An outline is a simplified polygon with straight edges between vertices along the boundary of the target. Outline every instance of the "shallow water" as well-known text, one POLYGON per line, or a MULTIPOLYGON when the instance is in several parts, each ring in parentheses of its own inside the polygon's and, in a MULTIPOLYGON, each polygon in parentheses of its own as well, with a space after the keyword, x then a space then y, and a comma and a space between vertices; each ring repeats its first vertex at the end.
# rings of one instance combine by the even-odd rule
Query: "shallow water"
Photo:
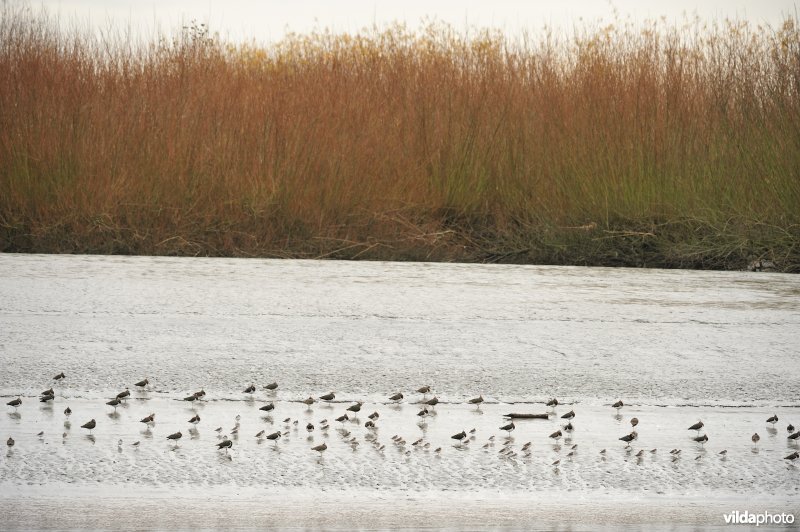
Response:
POLYGON ((345 526, 359 514, 361 526, 480 526, 482 519, 505 526, 539 527, 661 522, 682 525, 722 526, 721 509, 763 511, 800 508, 800 470, 782 458, 798 448, 786 439, 788 421, 800 427, 800 363, 800 278, 781 274, 479 265, 12 255, 0 255, 0 393, 6 400, 22 395, 23 406, 0 415, 0 437, 13 436, 17 444, 0 458, 0 498, 16 504, 8 526, 26 526, 26 510, 44 512, 36 527, 61 526, 47 516, 78 526, 111 526, 125 520, 118 513, 98 511, 99 521, 86 524, 75 509, 102 499, 112 509, 123 491, 133 507, 151 499, 199 511, 199 516, 224 515, 228 526, 261 526, 250 506, 270 500, 275 526, 345 526), (562 403, 549 420, 519 421, 510 442, 499 429, 507 412, 548 412, 543 402, 554 396, 562 403), (442 403, 420 423, 417 387, 429 383, 442 403), (115 411, 103 402, 147 375, 152 384, 147 391, 132 390, 132 399, 115 411), (52 405, 40 405, 37 396, 60 370, 67 374, 52 405), (573 408, 576 413, 570 438, 555 445, 548 435, 565 423, 559 416, 573 408), (332 421, 356 400, 365 401, 358 423, 332 421), (335 390, 336 402, 307 409, 299 400, 335 390), (687 427, 702 418, 710 442, 699 446, 687 427), (618 438, 628 433, 632 416, 639 418, 638 438, 628 450, 618 438), (341 499, 362 501, 359 512, 330 513, 341 499), (424 520, 404 521, 402 507, 426 508, 424 520), (288 432, 277 444, 254 437, 261 430, 288 432), (397 519, 369 519, 364 509, 388 509, 397 519), (222 433, 235 438, 230 454, 215 449, 222 433), (363 427, 368 412, 381 412, 376 432, 363 427), (450 435, 475 428, 473 439, 460 446, 450 435), (180 399, 201 388, 208 393, 201 404, 180 399), (93 417, 99 422, 91 440, 80 426, 93 417), (166 441, 166 435, 181 430, 184 435, 176 449, 166 441), (387 397, 398 390, 407 395, 401 405, 390 405, 387 397), (157 422, 149 431, 138 420, 153 411, 157 422), (480 394, 488 400, 479 410, 465 401, 480 394), (321 458, 309 448, 324 441, 330 446, 321 458), (277 405, 270 417, 257 410, 269 400, 277 405), (197 412, 202 420, 192 433, 187 420, 197 412), (251 383, 259 388, 251 400, 241 391, 251 383), (201 511, 210 498, 230 503, 201 511), (67 428, 62 411, 68 404, 74 412, 67 428), (609 405, 619 398, 627 405, 618 413, 609 405), (499 518, 511 506, 518 520, 499 518), (273 380, 280 384, 276 393, 262 389, 273 380), (763 437, 756 448, 749 439, 754 431, 763 437), (637 512, 617 512, 622 504, 636 506, 637 512), (774 413, 781 419, 774 427, 764 421, 774 413), (682 448, 679 460, 671 460, 671 448, 682 448), (327 433, 319 429, 323 417, 331 422, 327 433), (515 457, 498 453, 506 442, 515 457), (395 433, 407 440, 404 446, 392 442, 395 433), (520 447, 531 441, 529 457, 520 447), (238 436, 231 433, 240 414, 238 436), (679 509, 693 507, 688 519, 679 509))

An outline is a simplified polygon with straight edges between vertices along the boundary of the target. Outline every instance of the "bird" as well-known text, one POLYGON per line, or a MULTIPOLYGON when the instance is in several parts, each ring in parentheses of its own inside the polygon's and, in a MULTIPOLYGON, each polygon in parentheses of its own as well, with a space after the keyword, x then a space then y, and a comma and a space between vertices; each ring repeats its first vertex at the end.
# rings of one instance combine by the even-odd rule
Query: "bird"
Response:
POLYGON ((151 414, 141 419, 140 422, 143 423, 147 424, 154 423, 155 414, 151 412, 151 414))
POLYGON ((128 388, 125 389, 125 390, 121 392, 116 395, 116 398, 121 400, 125 399, 130 396, 130 392, 128 388))
POLYGON ((380 414, 376 411, 375 411, 367 417, 373 421, 377 420, 380 416, 380 414))
POLYGON ((278 386, 277 382, 273 382, 265 386, 265 389, 271 391, 273 391, 278 388, 278 386))
POLYGON ((95 419, 91 419, 90 421, 81 426, 81 428, 85 428, 89 430, 91 432, 96 427, 96 423, 95 419))
POLYGON ((700 429, 703 428, 704 424, 700 419, 699 421, 688 428, 688 430, 694 430, 699 432, 700 429))
POLYGON ((15 444, 15 440, 11 437, 9 437, 7 441, 7 446, 9 447, 13 447, 15 444))
POLYGON ((40 393, 42 394, 39 395, 46 396, 54 396, 54 391, 52 387, 51 388, 40 393))
POLYGON ((478 408, 483 401, 484 403, 484 399, 481 394, 479 397, 471 399, 468 401, 470 404, 474 404, 478 406, 478 408))
POLYGON ((572 432, 574 429, 574 428, 571 422, 568 422, 567 424, 563 426, 563 430, 568 432, 572 432))
POLYGON ((751 441, 757 446, 759 439, 760 441, 760 435, 759 437, 758 433, 754 433, 751 438, 751 441))
POLYGON ((451 436, 451 439, 460 440, 458 441, 464 440, 467 436, 465 431, 462 431, 461 433, 455 434, 451 436))
POLYGON ((639 422, 638 418, 634 417, 630 420, 630 424, 635 428, 639 423, 639 422))
POLYGON ((177 446, 177 441, 182 438, 182 434, 179 430, 178 432, 172 434, 166 437, 166 439, 170 440, 175 441, 177 446))
POLYGON ((244 390, 243 389, 243 393, 251 394, 255 392, 256 391, 256 387, 252 384, 249 386, 244 390))
POLYGON ((325 443, 320 444, 322 445, 318 445, 311 448, 312 451, 320 452, 320 456, 327 448, 327 444, 325 443))
POLYGON ((331 401, 335 399, 335 395, 334 392, 330 392, 330 393, 323 395, 319 397, 320 400, 329 401, 331 401))
POLYGON ((369 420, 364 424, 365 428, 373 429, 376 426, 374 422, 375 421, 369 420))
POLYGON ((262 430, 258 432, 255 436, 255 437, 260 439, 261 438, 264 436, 265 432, 266 431, 262 429, 262 430))
POLYGON ((561 460, 559 459, 555 461, 551 464, 554 466, 558 466, 559 465, 561 460))
POLYGON ((201 389, 200 391, 194 393, 194 396, 198 399, 202 399, 206 394, 206 392, 205 391, 201 389))
POLYGON ((306 430, 310 433, 311 431, 312 433, 315 427, 312 423, 308 423, 306 426, 306 430))
POLYGON ((788 460, 792 461, 796 460, 800 457, 800 453, 799 453, 796 451, 783 458, 786 460, 788 460))
POLYGON ((693 438, 694 441, 702 444, 703 445, 708 441, 708 437, 705 433, 704 435, 693 438))
POLYGON ((201 419, 199 415, 194 415, 189 421, 190 425, 191 424, 197 425, 200 421, 201 419))
POLYGON ((336 418, 336 421, 343 423, 345 422, 343 421, 348 421, 349 419, 348 415, 347 414, 343 414, 343 415, 336 418))
POLYGON ((226 449, 226 453, 229 448, 232 448, 233 442, 227 438, 220 442, 215 444, 218 448, 219 449, 226 449))
POLYGON ((798 431, 793 433, 788 436, 788 439, 793 440, 798 440, 796 439, 800 438, 800 431, 798 431))
POLYGON ((430 393, 431 389, 430 386, 426 385, 425 385, 416 390, 418 392, 416 393, 421 393, 425 394, 430 393))
POLYGON ((140 441, 136 441, 131 444, 131 446, 136 447, 138 447, 140 445, 140 441))
POLYGON ((117 407, 121 402, 122 401, 118 398, 115 398, 105 403, 108 405, 114 407, 115 412, 117 407))
POLYGON ((59 381, 65 378, 67 376, 62 372, 53 377, 53 380, 59 381))
POLYGON ((433 407, 440 401, 438 399, 435 395, 433 398, 425 402, 425 404, 426 404, 433 407))
POLYGON ((71 415, 72 411, 70 407, 68 405, 64 411, 65 416, 69 417, 71 415))
POLYGON ((793 432, 795 429, 795 427, 791 424, 790 423, 787 427, 787 432, 793 432))
POLYGON ((606 450, 605 448, 601 450, 600 453, 601 455, 605 455, 607 451, 606 450))
POLYGON ((308 398, 302 401, 305 405, 309 406, 309 407, 314 404, 315 401, 313 397, 309 396, 308 398))
POLYGON ((429 413, 430 412, 426 409, 428 408, 424 408, 418 412, 417 416, 420 417, 424 417, 428 415, 429 413))
POLYGON ((134 384, 137 387, 142 388, 146 387, 149 383, 149 380, 146 378, 134 384))
POLYGON ((553 398, 546 403, 546 406, 554 408, 559 404, 558 400, 555 398, 553 398))
POLYGON ((273 410, 274 409, 274 405, 271 401, 270 403, 259 408, 260 411, 263 411, 268 412, 273 410))
POLYGON ((557 440, 556 441, 562 437, 562 433, 561 430, 558 430, 549 435, 549 438, 553 439, 557 440))
POLYGON ((630 447, 630 443, 637 438, 635 432, 631 432, 631 433, 620 438, 618 439, 626 443, 626 447, 630 447))
POLYGON ((572 409, 571 411, 561 416, 562 419, 566 419, 570 420, 575 417, 574 409, 573 411, 572 409))
POLYGON ((44 395, 39 398, 40 402, 45 403, 55 400, 53 395, 44 395))
POLYGON ((503 426, 499 427, 500 430, 507 431, 508 434, 515 429, 515 424, 512 422, 503 426))
POLYGON ((357 402, 357 403, 348 407, 347 410, 348 411, 352 412, 357 413, 359 412, 361 408, 363 403, 359 402, 357 402))
POLYGON ((277 440, 282 436, 282 432, 278 431, 267 435, 266 439, 273 441, 277 444, 277 440))
POLYGON ((623 407, 624 405, 622 400, 619 400, 613 404, 612 407, 619 410, 619 409, 623 407))
POLYGON ((774 427, 774 425, 779 419, 777 415, 776 414, 767 419, 767 423, 771 423, 774 427))
POLYGON ((397 402, 398 401, 402 400, 404 397, 404 395, 400 392, 398 392, 389 397, 389 400, 397 402))
POLYGON ((727 454, 727 450, 725 449, 721 451, 718 454, 722 456, 725 456, 727 454))
POLYGON ((643 457, 644 453, 644 450, 640 450, 635 456, 638 458, 639 458, 643 457))
POLYGON ((14 407, 15 409, 22 404, 21 398, 19 396, 18 398, 8 402, 7 405, 10 406, 14 407))
POLYGON ((201 397, 196 394, 198 393, 195 393, 183 398, 183 401, 193 402, 199 399, 201 397))

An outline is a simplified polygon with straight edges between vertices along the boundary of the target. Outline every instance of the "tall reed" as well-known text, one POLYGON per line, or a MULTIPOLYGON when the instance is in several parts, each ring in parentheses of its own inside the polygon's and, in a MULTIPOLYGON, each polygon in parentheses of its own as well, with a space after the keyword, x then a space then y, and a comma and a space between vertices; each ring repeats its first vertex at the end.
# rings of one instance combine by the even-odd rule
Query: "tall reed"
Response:
POLYGON ((794 17, 777 27, 754 27, 741 21, 627 24, 579 28, 568 35, 545 29, 514 37, 480 29, 461 33, 438 23, 413 30, 397 24, 352 35, 323 32, 290 36, 272 45, 226 43, 200 24, 187 27, 174 38, 158 36, 143 45, 121 35, 62 29, 44 12, 4 5, 0 25, 0 250, 19 251, 456 260, 740 268, 755 258, 770 258, 784 271, 800 271, 800 35, 794 17))

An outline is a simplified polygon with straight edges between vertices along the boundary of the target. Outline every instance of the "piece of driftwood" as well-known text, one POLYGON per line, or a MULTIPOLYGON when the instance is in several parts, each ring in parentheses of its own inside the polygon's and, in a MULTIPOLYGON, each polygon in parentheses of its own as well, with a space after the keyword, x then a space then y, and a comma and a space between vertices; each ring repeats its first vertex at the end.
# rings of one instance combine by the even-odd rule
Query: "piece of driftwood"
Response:
POLYGON ((548 419, 550 414, 546 413, 540 414, 518 413, 510 413, 503 416, 513 419, 548 419))

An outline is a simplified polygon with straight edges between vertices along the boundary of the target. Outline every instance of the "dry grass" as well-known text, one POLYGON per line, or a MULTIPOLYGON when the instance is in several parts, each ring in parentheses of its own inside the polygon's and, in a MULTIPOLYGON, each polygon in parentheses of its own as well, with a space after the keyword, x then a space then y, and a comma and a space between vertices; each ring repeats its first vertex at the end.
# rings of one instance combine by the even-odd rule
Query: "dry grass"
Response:
POLYGON ((465 35, 435 24, 415 32, 399 26, 349 35, 321 33, 291 36, 274 46, 235 45, 221 41, 201 26, 188 27, 177 39, 156 38, 140 48, 122 36, 95 37, 80 31, 61 31, 45 13, 5 6, 0 23, 0 251, 268 256, 524 262, 714 268, 742 268, 754 257, 771 258, 783 271, 800 271, 800 37, 794 18, 779 28, 752 27, 740 22, 628 25, 581 29, 568 37, 544 31, 513 39, 480 30, 465 35))

